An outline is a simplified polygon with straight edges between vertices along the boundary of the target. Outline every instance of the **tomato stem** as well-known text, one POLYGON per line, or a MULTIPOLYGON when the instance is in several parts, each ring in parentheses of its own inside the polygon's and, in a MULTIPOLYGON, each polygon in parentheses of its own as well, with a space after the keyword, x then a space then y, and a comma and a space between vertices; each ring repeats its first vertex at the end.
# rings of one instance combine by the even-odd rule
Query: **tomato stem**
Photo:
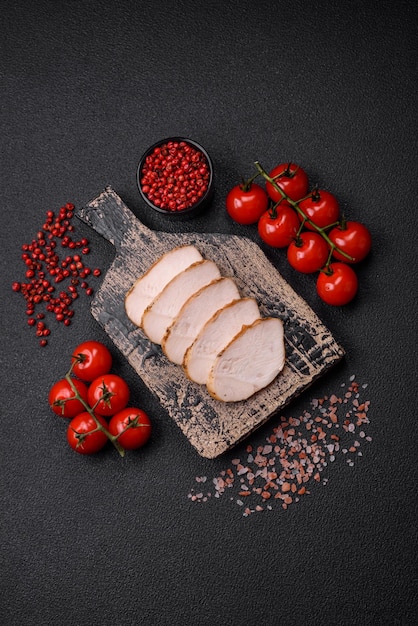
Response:
POLYGON ((271 219, 276 219, 277 215, 277 210, 281 203, 283 202, 284 198, 282 198, 273 204, 269 210, 269 215, 271 219))
POLYGON ((255 175, 248 179, 247 180, 243 178, 242 180, 241 187, 242 191, 246 192, 250 190, 251 188, 251 186, 254 181, 260 174, 258 171, 255 175))
POLYGON ((346 215, 343 215, 339 225, 342 231, 347 230, 347 220, 345 216, 346 215))
POLYGON ((300 238, 301 232, 302 232, 305 225, 306 219, 303 217, 301 221, 301 223, 297 232, 296 237, 297 242, 300 238))
POLYGON ((292 200, 266 171, 257 160, 255 164, 259 174, 268 182, 281 194, 282 198, 290 204, 298 214, 302 223, 297 236, 299 235, 304 225, 307 223, 317 232, 321 235, 330 247, 330 251, 326 266, 327 268, 330 265, 333 252, 336 251, 350 261, 354 261, 352 257, 335 245, 329 237, 326 231, 340 223, 336 222, 325 227, 319 227, 308 217, 300 207, 299 204, 302 200, 296 201, 292 200))
POLYGON ((146 427, 150 425, 148 424, 140 423, 139 420, 139 416, 136 416, 133 420, 129 421, 129 422, 122 431, 119 432, 115 437, 116 440, 128 430, 133 427, 146 427))
POLYGON ((318 188, 319 187, 314 187, 313 191, 312 189, 311 197, 314 202, 316 202, 320 200, 320 194, 318 188))
POLYGON ((125 456, 125 449, 121 446, 116 437, 111 434, 99 421, 94 413, 94 409, 97 405, 101 398, 96 403, 92 409, 80 395, 74 383, 71 375, 73 371, 74 366, 77 362, 76 359, 65 376, 74 393, 76 398, 81 402, 85 409, 90 415, 93 419, 96 425, 96 430, 91 432, 96 432, 97 429, 103 432, 111 442, 122 457, 125 456))
POLYGON ((330 270, 330 266, 332 259, 333 249, 331 248, 329 252, 328 258, 325 267, 325 272, 328 274, 332 274, 332 272, 330 270))
POLYGON ((76 355, 73 355, 72 359, 73 358, 74 360, 74 365, 76 364, 83 363, 86 359, 87 358, 85 354, 81 353, 80 353, 76 355))

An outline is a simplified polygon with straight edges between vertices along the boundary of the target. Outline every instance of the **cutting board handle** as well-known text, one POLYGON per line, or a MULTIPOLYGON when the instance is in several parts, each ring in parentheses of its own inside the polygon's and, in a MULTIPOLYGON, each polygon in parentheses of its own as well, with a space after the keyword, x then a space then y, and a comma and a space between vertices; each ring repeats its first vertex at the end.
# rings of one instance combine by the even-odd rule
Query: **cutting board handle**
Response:
POLYGON ((152 231, 139 221, 113 189, 108 186, 100 195, 77 211, 76 216, 95 230, 118 249, 126 235, 132 228, 141 229, 145 235, 152 236, 152 231))

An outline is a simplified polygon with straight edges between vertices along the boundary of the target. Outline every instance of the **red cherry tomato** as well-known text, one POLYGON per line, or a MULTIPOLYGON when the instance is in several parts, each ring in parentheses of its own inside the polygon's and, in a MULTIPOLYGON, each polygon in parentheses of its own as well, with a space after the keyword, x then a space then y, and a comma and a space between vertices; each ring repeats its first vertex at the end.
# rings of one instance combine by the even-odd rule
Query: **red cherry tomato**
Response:
POLYGON ((266 211, 260 218, 258 224, 258 231, 262 240, 269 245, 276 248, 283 248, 288 246, 295 238, 300 226, 300 222, 297 212, 285 201, 278 205, 275 209, 266 211))
MULTIPOLYGON (((106 434, 102 431, 97 429, 97 424, 91 415, 86 411, 74 417, 69 424, 67 431, 67 440, 71 448, 80 454, 93 454, 99 451, 106 445, 108 438, 106 434)), ((106 420, 102 417, 96 416, 101 425, 107 428, 106 420)))
POLYGON ((88 390, 88 402, 90 407, 94 408, 94 412, 102 416, 108 417, 113 415, 125 408, 128 403, 130 395, 130 391, 128 385, 121 377, 114 374, 106 374, 95 379, 91 384, 88 390))
POLYGON ((143 446, 149 439, 151 435, 152 427, 150 419, 146 413, 142 410, 137 408, 125 408, 112 417, 109 423, 109 432, 114 436, 118 435, 118 441, 124 449, 136 449, 143 446), (127 428, 130 423, 132 425, 127 428))
MULTIPOLYGON (((323 228, 335 223, 339 218, 339 205, 335 196, 329 192, 324 190, 315 190, 310 197, 300 202, 299 207, 308 218, 318 227, 323 228)), ((309 222, 305 222, 306 228, 312 230, 316 230, 309 222)))
POLYGON ((245 185, 237 185, 230 190, 226 198, 226 209, 230 217, 238 223, 247 225, 256 223, 260 217, 266 210, 268 206, 268 197, 264 189, 255 183, 250 183, 247 189, 245 185))
MULTIPOLYGON (((296 164, 290 163, 277 165, 270 173, 269 176, 274 179, 276 183, 292 200, 297 201, 307 195, 309 186, 308 176, 304 170, 296 164)), ((275 202, 276 202, 283 198, 279 191, 277 191, 271 183, 267 181, 266 184, 266 191, 270 198, 275 202)))
MULTIPOLYGON (((76 398, 75 393, 67 379, 63 378, 56 382, 49 391, 48 400, 51 409, 58 415, 65 418, 71 418, 84 411, 85 411, 85 407, 80 400, 76 398)), ((83 382, 76 379, 72 379, 72 382, 77 390, 81 398, 87 403, 88 399, 88 388, 83 382)))
POLYGON ((291 243, 287 250, 287 257, 290 264, 295 270, 304 273, 312 273, 317 271, 325 265, 329 255, 329 248, 322 236, 318 233, 306 231, 300 234, 297 240, 291 243))
POLYGON ((349 265, 339 262, 331 263, 328 271, 320 271, 317 281, 317 291, 321 299, 329 305, 338 306, 343 306, 352 300, 356 295, 358 288, 358 279, 353 269, 349 265))
POLYGON ((72 358, 75 362, 73 369, 73 373, 79 378, 84 381, 90 382, 99 376, 109 373, 112 366, 112 357, 110 352, 106 346, 100 342, 91 340, 92 341, 86 341, 78 345, 73 352, 72 358))
POLYGON ((333 255, 335 259, 348 263, 356 263, 361 261, 367 256, 370 251, 372 242, 370 233, 366 226, 356 221, 348 221, 341 226, 336 227, 329 232, 329 237, 334 244, 344 252, 349 255, 353 259, 348 259, 334 249, 333 255))

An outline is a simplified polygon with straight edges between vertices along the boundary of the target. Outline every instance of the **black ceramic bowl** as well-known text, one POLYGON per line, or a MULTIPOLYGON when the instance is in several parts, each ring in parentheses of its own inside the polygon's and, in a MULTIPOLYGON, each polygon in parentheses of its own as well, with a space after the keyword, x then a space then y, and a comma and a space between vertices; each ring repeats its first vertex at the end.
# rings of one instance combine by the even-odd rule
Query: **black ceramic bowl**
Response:
MULTIPOLYGON (((186 219, 191 218, 199 214, 208 208, 212 199, 214 188, 214 173, 212 161, 205 149, 199 144, 191 139, 180 137, 171 137, 162 140, 149 147, 140 159, 137 170, 137 183, 140 195, 148 206, 154 210, 172 219, 186 219), (176 144, 180 144, 182 141, 192 149, 193 153, 198 155, 201 160, 206 163, 209 176, 205 183, 204 187, 205 191, 196 202, 184 208, 166 208, 161 206, 157 206, 148 196, 144 190, 141 182, 144 176, 144 167, 146 163, 146 159, 154 154, 156 148, 162 148, 170 143, 176 144)), ((158 175, 163 177, 163 180, 173 174, 158 170, 158 175)))

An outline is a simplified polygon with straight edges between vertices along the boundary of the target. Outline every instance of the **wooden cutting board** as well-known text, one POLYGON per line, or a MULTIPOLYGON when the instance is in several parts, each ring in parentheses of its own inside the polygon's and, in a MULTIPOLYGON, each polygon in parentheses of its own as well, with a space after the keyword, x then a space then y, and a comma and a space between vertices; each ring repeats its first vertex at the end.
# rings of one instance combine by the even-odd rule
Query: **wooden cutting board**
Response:
POLYGON ((244 237, 222 234, 169 233, 152 231, 139 221, 115 192, 109 187, 77 212, 77 216, 112 243, 116 249, 115 257, 91 306, 92 314, 145 383, 154 394, 200 455, 207 458, 214 458, 231 448, 302 392, 331 366, 343 357, 344 351, 305 301, 296 294, 255 243, 244 237), (181 367, 170 363, 157 345, 152 344, 138 328, 127 318, 124 308, 125 294, 138 277, 167 250, 183 244, 194 244, 205 258, 213 260, 218 266, 222 275, 233 277, 242 296, 254 297, 257 301, 262 315, 279 317, 285 323, 286 365, 282 372, 270 386, 243 402, 223 403, 212 398, 205 388, 187 379, 181 367))

